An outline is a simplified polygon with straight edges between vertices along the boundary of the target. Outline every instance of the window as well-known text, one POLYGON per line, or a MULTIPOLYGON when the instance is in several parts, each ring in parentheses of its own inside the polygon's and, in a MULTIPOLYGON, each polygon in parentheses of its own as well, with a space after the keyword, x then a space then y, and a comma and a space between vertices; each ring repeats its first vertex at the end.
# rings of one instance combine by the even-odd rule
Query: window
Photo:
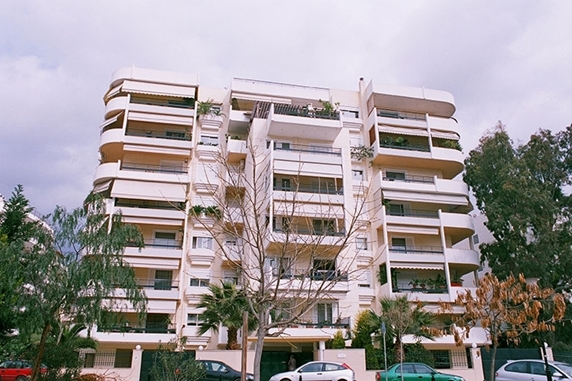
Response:
POLYGON ((546 374, 545 367, 543 363, 535 362, 529 362, 530 368, 530 373, 538 375, 542 375, 545 376, 546 374))
POLYGON ((218 137, 216 136, 205 135, 201 135, 200 140, 200 144, 204 145, 213 146, 218 146, 218 137))
POLYGON ((527 373, 527 366, 526 362, 522 361, 518 361, 520 362, 515 362, 510 364, 505 367, 505 370, 508 372, 523 373, 527 373))
POLYGON ((405 174, 404 172, 393 172, 387 171, 386 173, 386 177, 389 181, 398 180, 405 180, 406 175, 405 174))
POLYGON ((169 130, 165 131, 165 136, 166 138, 175 139, 185 139, 186 134, 185 131, 167 131, 169 130))
POLYGON ((364 269, 359 273, 358 278, 358 287, 369 288, 371 287, 371 271, 368 269, 364 269))
POLYGON ((176 232, 161 231, 157 231, 154 233, 154 237, 153 244, 157 246, 164 246, 171 247, 176 246, 177 242, 176 241, 176 232))
POLYGON ((314 364, 310 364, 303 367, 300 371, 304 373, 315 372, 321 372, 322 370, 322 363, 312 363, 314 364))
POLYGON ((363 145, 363 140, 361 136, 350 136, 349 140, 350 144, 350 147, 358 147, 363 145))
POLYGON ((479 244, 480 240, 479 242, 479 238, 478 234, 475 234, 473 237, 473 244, 479 244))
POLYGON ((275 149, 279 149, 288 150, 290 149, 290 142, 275 142, 274 145, 275 149))
POLYGON ((200 324, 200 316, 202 315, 195 313, 189 313, 187 316, 187 326, 199 326, 200 324))
POLYGON ((352 179, 355 180, 359 181, 363 180, 363 170, 352 170, 352 179))
POLYGON ((406 239, 404 238, 395 238, 395 237, 391 239, 392 243, 392 246, 393 250, 401 250, 405 251, 407 248, 406 239))
POLYGON ((313 263, 313 279, 318 280, 333 280, 336 276, 337 272, 336 269, 336 265, 334 260, 326 259, 315 259, 313 263))
POLYGON ((396 216, 405 216, 406 209, 404 204, 390 204, 389 207, 389 215, 396 216))
POLYGON ((313 219, 313 226, 314 234, 330 234, 335 233, 335 221, 333 220, 319 220, 315 219, 314 221, 313 219))
POLYGON ((291 258, 284 258, 272 257, 270 258, 266 258, 265 263, 266 261, 266 267, 272 271, 272 275, 281 277, 290 276, 292 272, 292 267, 291 258))
POLYGON ((197 287, 208 287, 209 285, 209 279, 203 279, 195 278, 191 278, 189 284, 190 286, 197 287))
POLYGON ((350 119, 354 119, 359 118, 359 112, 354 110, 346 110, 342 109, 341 112, 342 117, 345 118, 350 119))
POLYGON ((333 311, 334 313, 333 303, 318 303, 317 306, 317 313, 318 323, 332 323, 333 321, 333 311))
POLYGON ((155 274, 154 287, 155 290, 171 290, 172 286, 172 271, 170 270, 155 270, 155 274))
POLYGON ((212 250, 213 244, 213 238, 211 237, 193 237, 192 246, 195 249, 207 249, 212 250))
POLYGON ((131 368, 132 362, 132 349, 116 349, 115 357, 114 362, 114 368, 131 368))
POLYGON ((359 250, 368 250, 367 238, 365 237, 357 237, 356 240, 356 249, 359 250))

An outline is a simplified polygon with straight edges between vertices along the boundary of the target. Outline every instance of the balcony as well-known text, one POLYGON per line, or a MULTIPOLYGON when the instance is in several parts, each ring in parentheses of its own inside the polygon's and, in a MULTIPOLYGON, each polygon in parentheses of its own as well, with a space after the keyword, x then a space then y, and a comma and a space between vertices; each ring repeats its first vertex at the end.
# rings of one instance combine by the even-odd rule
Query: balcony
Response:
POLYGON ((229 138, 227 142, 227 161, 232 162, 240 161, 245 159, 248 152, 247 148, 246 141, 237 139, 229 138))
POLYGON ((479 254, 476 250, 466 249, 462 249, 446 248, 446 254, 448 262, 451 268, 455 267, 454 268, 463 274, 472 271, 474 271, 480 268, 480 258, 479 254))
POLYGON ((184 205, 176 202, 172 203, 163 201, 124 199, 117 199, 115 207, 121 210, 126 222, 135 223, 150 223, 172 225, 181 225, 183 221, 186 217, 184 205), (171 220, 178 220, 176 221, 169 221, 171 220))
POLYGON ((104 117, 106 120, 111 118, 117 115, 126 109, 128 104, 128 96, 120 96, 112 99, 108 101, 105 107, 105 112, 104 117))
POLYGON ((373 145, 373 163, 386 166, 407 167, 412 167, 428 169, 442 172, 443 178, 452 179, 462 171, 464 167, 464 157, 461 151, 455 148, 431 147, 430 148, 428 138, 415 136, 405 138, 397 135, 391 136, 384 135, 379 137, 373 145))
POLYGON ((122 129, 109 129, 102 132, 100 138, 100 150, 110 157, 120 157, 123 150, 123 145, 127 144, 144 147, 145 152, 164 154, 170 154, 182 156, 189 156, 192 148, 191 135, 184 130, 178 129, 165 130, 128 128, 125 134, 122 129))
POLYGON ((348 273, 344 271, 334 270, 317 270, 313 269, 307 270, 293 270, 280 273, 274 268, 272 275, 274 281, 278 282, 278 289, 281 291, 308 290, 316 290, 319 288, 326 290, 328 292, 340 292, 344 293, 349 291, 348 273))
POLYGON ((138 287, 143 289, 148 299, 155 299, 178 300, 179 294, 178 286, 179 282, 175 280, 155 279, 145 278, 137 279, 136 282, 138 287))
POLYGON ((339 113, 329 113, 322 109, 315 109, 304 106, 263 102, 259 102, 258 108, 265 111, 255 112, 254 118, 259 118, 268 119, 268 134, 270 135, 291 138, 297 138, 301 136, 310 140, 334 141, 342 130, 342 123, 339 117, 339 113))
POLYGON ((445 234, 451 237, 452 244, 455 244, 473 235, 475 230, 474 227, 474 223, 473 219, 469 214, 451 213, 441 212, 441 220, 444 228, 445 234))

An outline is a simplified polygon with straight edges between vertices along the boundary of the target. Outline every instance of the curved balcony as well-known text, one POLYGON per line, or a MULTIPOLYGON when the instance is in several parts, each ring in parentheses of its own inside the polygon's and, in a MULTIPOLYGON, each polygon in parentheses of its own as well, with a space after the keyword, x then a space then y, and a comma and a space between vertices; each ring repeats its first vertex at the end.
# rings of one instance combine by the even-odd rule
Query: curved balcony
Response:
POLYGON ((128 104, 128 96, 120 96, 110 99, 105 106, 105 111, 104 118, 107 120, 118 114, 126 109, 128 104))
POLYGON ((446 235, 450 236, 453 244, 455 244, 473 235, 475 230, 474 229, 474 223, 473 219, 470 215, 466 214, 449 213, 443 212, 441 214, 441 219, 446 235))
POLYGON ((96 169, 93 182, 94 185, 102 182, 111 180, 117 177, 119 168, 119 163, 115 162, 108 163, 103 163, 99 165, 96 169))
POLYGON ((241 140, 229 138, 227 144, 227 160, 230 162, 234 162, 245 159, 248 151, 245 140, 241 140))
POLYGON ((189 303, 199 303, 201 299, 202 295, 210 293, 208 287, 191 286, 187 286, 185 289, 185 297, 189 303))
POLYGON ((460 273, 465 273, 477 270, 480 266, 480 257, 478 252, 474 250, 466 249, 461 249, 447 248, 445 252, 446 252, 447 259, 450 266, 452 268, 458 269, 460 273))
POLYGON ((381 145, 376 141, 373 146, 373 163, 389 167, 409 167, 430 169, 442 172, 444 178, 451 179, 460 173, 464 167, 464 158, 462 152, 452 148, 447 148, 433 147, 432 149, 427 145, 411 145, 407 146, 385 145, 381 145))
POLYGON ((338 114, 332 115, 322 115, 321 110, 310 111, 301 107, 289 105, 277 104, 272 104, 268 114, 268 134, 271 135, 283 137, 297 138, 302 136, 306 139, 313 140, 331 141, 335 140, 341 131, 343 126, 338 114))
POLYGON ((456 120, 452 118, 447 118, 432 116, 427 116, 427 123, 431 129, 436 129, 442 131, 444 131, 458 135, 459 135, 458 128, 458 124, 456 120))

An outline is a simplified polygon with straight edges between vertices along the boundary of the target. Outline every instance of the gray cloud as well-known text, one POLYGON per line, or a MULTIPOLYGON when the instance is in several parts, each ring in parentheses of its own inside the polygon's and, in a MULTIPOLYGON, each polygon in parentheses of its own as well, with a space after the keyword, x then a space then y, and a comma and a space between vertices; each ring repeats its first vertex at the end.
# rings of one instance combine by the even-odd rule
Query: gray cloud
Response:
POLYGON ((89 190, 97 161, 98 129, 103 113, 102 97, 114 69, 128 65, 200 74, 202 84, 215 87, 228 86, 233 76, 356 90, 359 77, 383 82, 448 90, 455 96, 465 153, 475 146, 483 133, 501 119, 515 139, 525 140, 540 127, 558 131, 572 122, 570 60, 572 56, 572 25, 567 18, 572 12, 572 3, 565 0, 556 1, 508 0, 501 2, 477 2, 446 0, 403 2, 387 1, 295 0, 284 3, 255 0, 216 2, 177 0, 162 2, 142 0, 84 2, 71 0, 21 1, 0 3, 0 108, 2 115, 0 122, 0 194, 9 195, 16 184, 23 183, 27 195, 41 212, 47 213, 57 204, 72 207, 79 205, 89 190))

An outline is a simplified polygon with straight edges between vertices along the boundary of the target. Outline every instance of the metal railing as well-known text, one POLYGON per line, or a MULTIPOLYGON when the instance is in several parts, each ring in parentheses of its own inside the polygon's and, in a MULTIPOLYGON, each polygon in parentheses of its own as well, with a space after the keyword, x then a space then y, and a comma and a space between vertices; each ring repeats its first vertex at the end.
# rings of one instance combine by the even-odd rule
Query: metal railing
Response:
POLYGON ((384 117, 396 119, 400 119, 419 120, 426 121, 426 115, 421 113, 404 112, 400 111, 381 109, 383 110, 377 110, 377 117, 384 117))
POLYGON ((98 327, 98 332, 124 333, 134 333, 157 334, 172 334, 176 333, 176 329, 172 328, 162 327, 148 327, 126 326, 111 326, 109 327, 98 327))
POLYGON ((348 272, 334 269, 328 270, 309 269, 299 270, 286 269, 282 270, 276 269, 272 269, 272 275, 280 278, 281 279, 308 279, 318 281, 325 281, 348 282, 348 272))
POLYGON ((120 350, 118 351, 98 351, 94 353, 82 353, 83 361, 83 368, 131 368, 132 364, 132 350, 120 350))
POLYGON ((176 203, 171 203, 160 201, 152 201, 150 200, 143 202, 127 201, 117 200, 114 206, 121 207, 144 208, 152 209, 173 210, 177 210, 184 211, 184 203, 174 202, 176 203))
POLYGON ((289 233, 293 235, 295 234, 302 235, 309 235, 330 236, 335 236, 342 237, 346 235, 345 230, 337 231, 330 230, 326 229, 320 230, 322 229, 303 228, 299 228, 292 226, 288 228, 279 228, 277 227, 273 229, 274 232, 281 233, 289 233))
POLYGON ((343 189, 338 189, 332 188, 325 186, 324 187, 308 185, 288 186, 282 186, 278 185, 273 187, 273 190, 278 191, 296 192, 305 193, 329 194, 334 195, 332 194, 343 195, 343 189))
POLYGON ((327 147, 296 144, 291 144, 278 146, 275 141, 274 145, 274 149, 277 150, 304 152, 316 154, 324 154, 328 155, 341 156, 341 148, 327 147))
POLYGON ((415 254, 443 254, 443 247, 439 246, 389 246, 389 251, 394 253, 415 254))
POLYGON ((392 211, 390 206, 387 212, 388 215, 393 216, 413 217, 426 218, 438 218, 438 212, 433 210, 412 209, 408 210, 400 211, 392 211))
POLYGON ((433 184, 434 182, 434 178, 429 176, 404 175, 403 177, 394 177, 385 175, 383 178, 384 181, 398 181, 402 182, 421 183, 429 183, 433 184))
POLYGON ((380 147, 383 148, 387 148, 405 150, 413 151, 430 152, 430 148, 427 144, 427 146, 423 145, 414 145, 410 144, 408 145, 404 145, 386 144, 380 143, 380 147))
POLYGON ((126 136, 135 136, 142 137, 157 138, 173 140, 190 141, 193 139, 191 133, 184 130, 158 130, 146 129, 132 128, 128 128, 126 132, 126 136))
POLYGON ((333 120, 340 120, 340 113, 335 111, 330 111, 323 108, 311 107, 306 106, 267 102, 261 101, 257 101, 255 104, 252 117, 257 118, 267 119, 272 105, 274 105, 274 114, 281 115, 286 115, 309 118, 333 120))
POLYGON ((165 290, 178 289, 179 282, 178 280, 158 279, 150 278, 144 279, 146 278, 141 278, 136 280, 137 286, 145 289, 148 288, 158 290, 165 290))
POLYGON ((147 172, 158 173, 163 173, 184 174, 188 171, 181 165, 177 166, 159 165, 143 164, 139 163, 123 162, 121 166, 121 170, 127 170, 147 172))
POLYGON ((189 109, 194 109, 195 101, 188 97, 189 101, 181 100, 156 100, 149 98, 145 98, 131 97, 131 103, 136 104, 140 104, 157 106, 168 107, 180 108, 189 109))

